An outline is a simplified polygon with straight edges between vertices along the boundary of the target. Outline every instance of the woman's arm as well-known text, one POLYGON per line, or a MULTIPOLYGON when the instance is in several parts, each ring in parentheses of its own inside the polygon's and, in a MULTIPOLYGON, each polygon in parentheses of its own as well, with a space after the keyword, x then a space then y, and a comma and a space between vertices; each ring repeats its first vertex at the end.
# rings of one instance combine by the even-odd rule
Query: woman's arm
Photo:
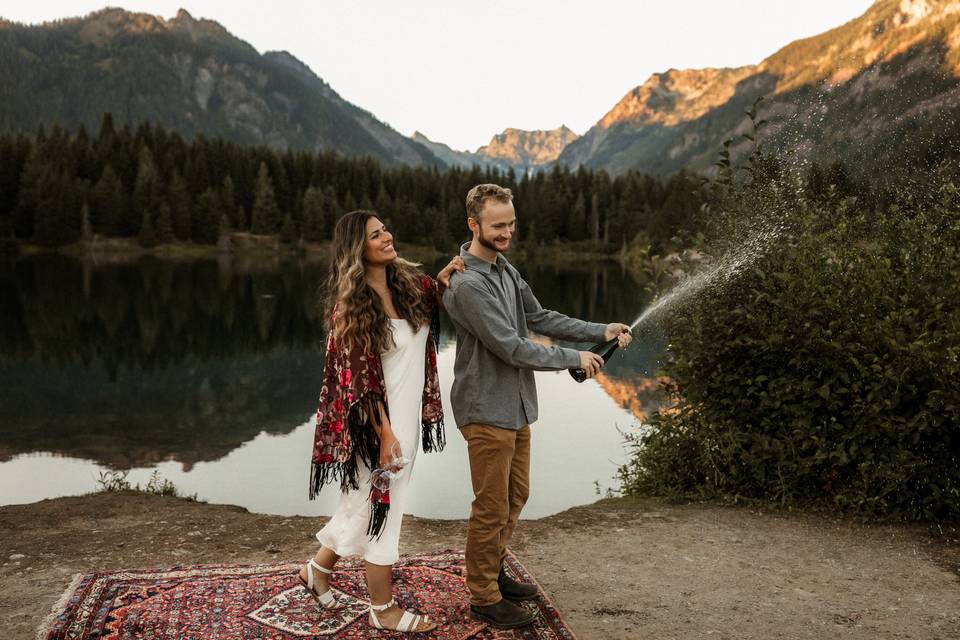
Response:
POLYGON ((392 430, 389 418, 385 409, 383 403, 378 403, 380 413, 378 422, 374 424, 374 429, 377 434, 380 442, 378 466, 385 467, 392 462, 394 458, 392 453, 393 445, 397 440, 392 430))
POLYGON ((449 287, 451 275, 455 272, 461 272, 465 270, 465 264, 462 258, 458 255, 453 257, 449 263, 437 274, 436 282, 438 286, 434 286, 437 306, 441 308, 443 307, 442 297, 445 290, 449 287))

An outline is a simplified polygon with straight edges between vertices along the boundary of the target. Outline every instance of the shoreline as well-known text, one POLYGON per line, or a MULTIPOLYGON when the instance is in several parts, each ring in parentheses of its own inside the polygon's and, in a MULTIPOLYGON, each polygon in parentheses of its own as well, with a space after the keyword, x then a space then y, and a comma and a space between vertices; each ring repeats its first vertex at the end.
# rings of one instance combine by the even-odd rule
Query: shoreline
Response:
MULTIPOLYGON (((931 537, 923 526, 861 523, 824 514, 771 512, 750 508, 697 503, 676 504, 657 499, 615 498, 577 507, 549 517, 520 521, 512 549, 550 597, 580 639, 688 638, 699 637, 741 638, 878 637, 948 638, 960 636, 960 541, 931 537)), ((314 534, 326 518, 254 514, 240 507, 134 493, 97 493, 0 507, 0 626, 12 637, 30 637, 76 574, 111 569, 199 564, 301 561, 316 550, 314 534)), ((463 547, 465 520, 429 520, 407 515, 401 539, 402 554, 463 547)))
MULTIPOLYGON (((50 254, 64 255, 83 260, 112 263, 134 262, 144 256, 154 256, 164 260, 231 259, 255 259, 272 260, 294 258, 328 261, 330 256, 331 242, 314 243, 306 242, 295 245, 283 245, 277 236, 262 236, 246 233, 235 232, 230 234, 228 242, 211 245, 201 245, 190 242, 175 242, 148 248, 140 246, 136 238, 120 238, 96 236, 91 239, 57 247, 51 247, 17 241, 14 257, 22 257, 50 254)), ((546 245, 525 245, 521 242, 509 252, 511 259, 521 260, 541 258, 551 263, 580 263, 601 261, 626 264, 622 249, 603 248, 582 242, 563 242, 546 245)), ((404 242, 400 246, 402 255, 414 260, 427 262, 451 255, 457 250, 453 246, 448 253, 429 245, 421 245, 404 242)))

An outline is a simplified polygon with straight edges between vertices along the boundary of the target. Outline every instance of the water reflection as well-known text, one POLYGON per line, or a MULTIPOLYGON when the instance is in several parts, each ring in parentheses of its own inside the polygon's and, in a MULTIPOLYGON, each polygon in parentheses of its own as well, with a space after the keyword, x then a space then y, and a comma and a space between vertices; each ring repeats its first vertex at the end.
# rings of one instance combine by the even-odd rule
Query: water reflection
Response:
MULTIPOLYGON (((188 474, 201 464, 228 459, 234 451, 265 436, 308 438, 323 362, 323 313, 317 293, 327 270, 323 261, 175 261, 146 257, 130 263, 100 265, 56 255, 26 257, 0 268, 0 464, 23 463, 22 455, 41 451, 94 462, 99 468, 140 469, 160 465, 166 476, 188 474)), ((519 265, 544 306, 596 321, 630 321, 645 302, 641 286, 616 265, 569 266, 519 265)), ((616 403, 610 406, 587 390, 573 392, 572 381, 541 377, 541 406, 560 406, 574 396, 581 405, 566 408, 554 421, 577 412, 579 424, 593 415, 606 422, 625 422, 618 405, 642 420, 657 401, 652 377, 661 346, 654 340, 641 340, 610 363, 597 383, 616 403)), ((230 482, 220 478, 217 491, 207 491, 207 500, 243 502, 230 494, 230 482)), ((453 329, 444 320, 442 339, 444 351, 452 355, 453 329)), ((302 508, 299 502, 282 510, 293 513, 302 508)), ((173 479, 179 485, 192 483, 185 476, 173 479)), ((451 503, 463 504, 461 495, 451 495, 451 503)), ((434 463, 439 471, 456 462, 434 463)), ((427 266, 434 273, 446 260, 427 266)), ((615 441, 603 445, 614 451, 615 441)))

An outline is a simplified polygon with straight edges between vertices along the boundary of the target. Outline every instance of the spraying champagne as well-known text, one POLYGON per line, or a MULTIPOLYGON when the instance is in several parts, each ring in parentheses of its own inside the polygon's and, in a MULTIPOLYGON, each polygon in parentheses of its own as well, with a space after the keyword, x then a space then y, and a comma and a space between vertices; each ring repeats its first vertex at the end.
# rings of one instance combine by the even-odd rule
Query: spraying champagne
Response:
MULTIPOLYGON (((598 344, 589 349, 590 351, 599 355, 603 360, 605 365, 609 360, 617 349, 619 345, 619 337, 615 337, 606 342, 598 344)), ((576 382, 581 383, 587 379, 587 375, 583 368, 568 369, 570 374, 576 382)))

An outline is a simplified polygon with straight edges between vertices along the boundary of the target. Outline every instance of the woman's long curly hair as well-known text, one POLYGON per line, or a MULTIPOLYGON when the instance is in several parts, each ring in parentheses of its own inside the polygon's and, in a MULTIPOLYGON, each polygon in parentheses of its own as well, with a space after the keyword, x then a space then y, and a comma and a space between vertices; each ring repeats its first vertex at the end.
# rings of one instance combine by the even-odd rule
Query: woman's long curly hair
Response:
MULTIPOLYGON (((333 259, 326 287, 326 309, 331 311, 336 307, 336 316, 327 326, 342 350, 349 350, 358 345, 368 353, 382 353, 394 347, 391 325, 378 294, 367 284, 364 252, 366 241, 366 224, 369 219, 380 217, 373 211, 357 210, 343 215, 336 223, 333 234, 333 259)), ((400 315, 415 331, 431 320, 429 306, 421 279, 423 273, 418 269, 419 265, 398 257, 386 267, 386 276, 394 307, 400 315)))

